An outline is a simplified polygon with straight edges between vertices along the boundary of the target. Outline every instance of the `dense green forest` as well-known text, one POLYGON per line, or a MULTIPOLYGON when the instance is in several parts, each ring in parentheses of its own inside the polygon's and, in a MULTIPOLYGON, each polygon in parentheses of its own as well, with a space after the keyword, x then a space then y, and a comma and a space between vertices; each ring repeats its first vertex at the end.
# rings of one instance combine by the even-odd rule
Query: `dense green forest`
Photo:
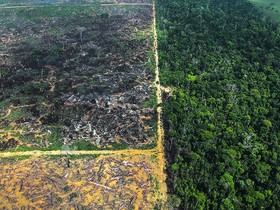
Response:
POLYGON ((173 94, 164 94, 163 115, 165 131, 165 146, 168 165, 167 169, 170 205, 179 209, 280 209, 280 127, 279 101, 280 97, 280 37, 279 26, 260 14, 253 4, 246 0, 156 0, 157 18, 157 27, 159 38, 159 63, 162 85, 169 86, 173 89, 173 94))

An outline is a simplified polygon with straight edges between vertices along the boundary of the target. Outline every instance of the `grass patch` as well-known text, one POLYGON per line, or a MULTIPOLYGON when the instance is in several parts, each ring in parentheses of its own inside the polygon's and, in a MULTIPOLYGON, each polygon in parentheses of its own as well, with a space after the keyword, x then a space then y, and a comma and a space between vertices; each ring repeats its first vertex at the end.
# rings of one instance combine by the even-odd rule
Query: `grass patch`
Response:
POLYGON ((114 142, 110 144, 113 146, 113 150, 121 150, 128 149, 128 144, 122 140, 121 139, 120 143, 114 142))
POLYGON ((150 174, 148 179, 151 183, 152 187, 157 191, 159 190, 159 183, 157 179, 154 175, 150 174))
POLYGON ((17 156, 9 157, 0 158, 0 163, 14 163, 18 161, 25 160, 31 157, 30 155, 25 155, 21 156, 17 156))
POLYGON ((51 129, 50 127, 51 134, 46 137, 47 142, 51 145, 46 148, 41 148, 40 150, 46 151, 49 150, 60 150, 62 145, 61 138, 60 129, 57 127, 52 127, 51 129))
POLYGON ((0 101, 0 109, 3 109, 7 107, 9 103, 6 101, 0 101))
MULTIPOLYGON (((2 151, 5 152, 21 152, 38 150, 42 151, 46 151, 61 150, 62 146, 60 131, 58 127, 53 127, 48 129, 51 131, 51 134, 46 137, 47 142, 50 144, 48 147, 43 148, 33 147, 29 147, 24 145, 18 146, 15 148, 8 150, 2 151)), ((29 136, 28 139, 26 138, 22 140, 26 140, 30 141, 31 139, 29 136)), ((38 141, 42 140, 41 139, 33 137, 38 141)), ((21 138, 24 136, 20 136, 21 138)))
POLYGON ((22 135, 18 133, 12 133, 11 131, 12 135, 12 136, 16 137, 20 137, 19 138, 22 142, 27 143, 27 144, 32 142, 33 143, 31 144, 36 143, 40 144, 42 140, 40 139, 42 138, 35 137, 32 135, 22 135))
POLYGON ((14 109, 10 112, 12 113, 8 116, 7 120, 12 121, 19 119, 21 119, 29 116, 29 114, 20 110, 21 109, 14 109))
POLYGON ((148 51, 147 53, 149 60, 149 61, 145 63, 145 67, 152 73, 153 77, 155 77, 156 64, 155 60, 155 56, 153 51, 148 51))
POLYGON ((143 107, 145 108, 152 107, 156 109, 157 105, 157 99, 156 92, 156 88, 152 88, 150 92, 151 98, 143 103, 142 106, 143 107))
POLYGON ((86 4, 88 7, 88 4, 92 5, 96 5, 100 4, 96 1, 92 2, 93 1, 89 1, 79 0, 81 1, 76 0, 71 2, 67 1, 51 0, 45 1, 47 0, 0 0, 0 4, 18 5, 44 5, 49 4, 47 5, 53 4, 57 4, 61 5, 65 4, 69 5, 82 4, 86 4))
POLYGON ((18 147, 8 150, 5 151, 8 152, 24 152, 28 151, 37 150, 35 148, 31 148, 26 146, 16 146, 18 147))
POLYGON ((147 144, 143 145, 140 147, 139 148, 139 149, 144 150, 148 150, 153 149, 157 147, 157 142, 153 141, 151 144, 147 144))
POLYGON ((152 31, 152 27, 150 27, 142 31, 136 31, 132 34, 132 38, 138 41, 143 41, 148 40, 152 41, 153 40, 152 31))
POLYGON ((262 12, 268 16, 272 18, 272 20, 279 22, 280 22, 280 1, 278 0, 250 0, 251 2, 257 6, 260 10, 262 12))
POLYGON ((154 163, 158 163, 158 158, 157 154, 154 154, 150 156, 150 160, 154 163))
POLYGON ((80 140, 76 142, 70 147, 74 150, 123 150, 128 148, 128 147, 127 143, 121 140, 121 142, 120 143, 114 142, 109 144, 114 148, 108 147, 100 148, 94 145, 87 141, 83 140, 80 140))
POLYGON ((0 4, 10 3, 11 4, 18 3, 22 3, 22 0, 0 0, 0 4))
POLYGON ((87 141, 83 140, 78 140, 80 141, 76 141, 72 146, 71 144, 71 148, 74 148, 74 150, 101 150, 96 146, 87 141))
POLYGON ((16 18, 21 18, 29 20, 38 20, 52 18, 56 17, 61 18, 77 16, 82 14, 83 15, 89 15, 98 14, 101 12, 99 8, 100 7, 94 7, 78 6, 72 5, 74 6, 64 6, 44 5, 46 6, 35 7, 29 6, 31 7, 23 7, 19 6, 18 8, 0 8, 1 14, 2 12, 1 18, 2 16, 4 17, 16 15, 18 17, 16 18))

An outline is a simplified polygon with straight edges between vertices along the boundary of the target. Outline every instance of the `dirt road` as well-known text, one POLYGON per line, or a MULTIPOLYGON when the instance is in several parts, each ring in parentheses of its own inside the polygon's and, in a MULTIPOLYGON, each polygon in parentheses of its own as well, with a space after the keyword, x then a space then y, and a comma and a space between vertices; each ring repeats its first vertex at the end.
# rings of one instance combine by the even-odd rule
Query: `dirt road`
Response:
POLYGON ((100 154, 104 155, 109 154, 128 155, 142 155, 140 154, 147 155, 151 155, 156 154, 159 152, 156 150, 135 150, 131 149, 133 150, 97 150, 85 151, 87 150, 73 151, 60 150, 50 151, 42 151, 36 150, 32 151, 12 152, 1 152, 0 154, 0 158, 3 158, 17 156, 42 156, 61 155, 68 155, 66 154, 73 155, 91 155, 100 154))
POLYGON ((159 73, 158 60, 158 49, 157 51, 158 45, 157 39, 156 24, 156 13, 154 1, 153 2, 153 22, 154 42, 154 46, 155 62, 156 66, 155 73, 155 83, 157 99, 157 112, 158 116, 157 131, 157 139, 158 137, 157 145, 159 164, 159 172, 158 170, 159 178, 159 182, 162 195, 162 201, 166 201, 167 199, 167 189, 166 182, 165 165, 164 148, 163 143, 164 131, 162 122, 161 118, 162 112, 162 106, 161 108, 162 101, 162 97, 160 81, 159 73))

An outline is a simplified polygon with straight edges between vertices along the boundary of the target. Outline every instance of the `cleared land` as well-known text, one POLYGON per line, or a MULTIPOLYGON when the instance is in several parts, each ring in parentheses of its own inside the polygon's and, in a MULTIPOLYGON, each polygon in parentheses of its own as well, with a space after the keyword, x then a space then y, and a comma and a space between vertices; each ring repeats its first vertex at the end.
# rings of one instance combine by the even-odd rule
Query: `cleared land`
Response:
POLYGON ((89 209, 150 209, 157 203, 157 199, 160 198, 158 178, 154 172, 157 170, 157 156, 147 157, 143 155, 126 156, 118 155, 109 155, 107 156, 71 156, 68 160, 67 156, 37 157, 19 157, 20 161, 15 158, 2 159, 0 162, 0 207, 10 209, 18 207, 46 209, 64 208, 89 209))
POLYGON ((0 41, 0 90, 0 172, 0 208, 59 209, 145 209, 162 208, 166 200, 166 189, 164 169, 165 165, 162 142, 163 134, 161 122, 161 98, 157 54, 157 37, 155 29, 155 11, 151 1, 85 1, 85 5, 78 1, 68 1, 67 5, 62 1, 48 1, 49 5, 43 5, 41 1, 12 1, 0 0, 0 29, 3 35, 0 41))
POLYGON ((46 5, 38 7, 1 8, 1 36, 0 51, 1 55, 0 66, 1 71, 0 82, 0 150, 12 149, 19 146, 25 149, 43 148, 49 150, 59 150, 64 144, 79 150, 94 149, 150 148, 156 145, 157 116, 156 111, 156 90, 153 84, 155 63, 153 52, 152 7, 144 5, 126 5, 104 6, 98 5, 86 7, 82 6, 65 6, 46 5))

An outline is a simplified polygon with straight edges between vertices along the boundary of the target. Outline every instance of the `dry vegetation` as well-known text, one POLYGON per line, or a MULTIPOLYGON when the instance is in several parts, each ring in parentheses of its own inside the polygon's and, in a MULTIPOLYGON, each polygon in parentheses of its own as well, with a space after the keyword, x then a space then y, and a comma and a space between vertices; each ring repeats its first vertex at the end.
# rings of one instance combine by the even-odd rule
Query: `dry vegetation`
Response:
POLYGON ((2 159, 0 163, 0 208, 16 209, 20 207, 28 209, 40 208, 41 209, 57 209, 61 208, 66 209, 72 208, 79 209, 151 209, 156 203, 160 195, 159 190, 157 173, 157 161, 156 156, 150 156, 136 155, 128 157, 116 155, 110 156, 101 156, 97 157, 89 156, 79 157, 75 156, 71 157, 63 156, 41 157, 34 157, 26 159, 22 156, 20 161, 15 161, 16 158, 2 159))

